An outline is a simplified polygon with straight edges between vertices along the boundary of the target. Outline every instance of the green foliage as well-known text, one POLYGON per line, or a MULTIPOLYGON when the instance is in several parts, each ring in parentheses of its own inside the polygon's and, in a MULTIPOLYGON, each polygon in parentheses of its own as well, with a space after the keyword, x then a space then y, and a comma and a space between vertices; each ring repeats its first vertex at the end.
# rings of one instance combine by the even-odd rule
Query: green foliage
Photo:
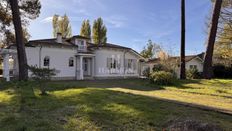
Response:
MULTIPOLYGON (((164 90, 157 90, 146 85, 146 81, 139 79, 125 79, 123 80, 91 81, 60 81, 48 82, 51 95, 41 97, 36 87, 33 91, 29 88, 15 88, 9 85, 5 89, 0 91, 1 110, 0 125, 2 131, 8 130, 10 131, 25 130, 33 131, 40 130, 44 131, 51 130, 57 131, 62 130, 133 130, 156 130, 161 131, 167 126, 175 120, 194 118, 205 123, 217 124, 223 128, 223 130, 230 131, 232 130, 231 116, 220 113, 187 106, 186 105, 176 104, 175 102, 192 103, 191 105, 201 105, 224 109, 227 111, 231 111, 231 99, 232 80, 226 80, 217 79, 213 80, 196 80, 180 81, 182 86, 163 86, 164 90), (176 101, 174 102, 167 102, 164 100, 160 100, 157 98, 176 101), (25 107, 22 111, 18 110, 21 105, 25 107), (21 97, 24 97, 24 103, 21 102, 21 97), (116 88, 106 88, 108 87, 118 87, 116 88), (222 91, 228 93, 218 93, 222 91)), ((32 87, 37 86, 33 83, 26 85, 32 87)))
MULTIPOLYGON (((2 36, 2 39, 0 39, 0 46, 6 47, 8 45, 12 43, 15 43, 15 35, 13 25, 12 15, 10 6, 9 1, 10 0, 1 0, 0 5, 0 36, 2 36)), ((41 6, 41 4, 39 0, 18 0, 20 12, 22 14, 21 17, 20 15, 23 28, 24 43, 25 41, 26 43, 30 36, 27 30, 27 26, 29 25, 30 20, 37 19, 35 18, 39 17, 41 6)))
POLYGON ((172 73, 164 71, 156 71, 158 72, 153 72, 150 77, 151 84, 152 83, 154 83, 160 85, 168 85, 172 84, 175 78, 174 77, 172 74, 172 73))
POLYGON ((192 68, 186 71, 186 75, 188 79, 196 79, 200 78, 200 74, 198 70, 196 68, 192 68))
POLYGON ((39 83, 42 96, 43 95, 47 94, 46 93, 46 82, 52 79, 51 78, 51 77, 56 75, 56 71, 55 69, 43 68, 39 68, 35 66, 30 66, 29 69, 32 73, 31 75, 32 79, 39 83))
POLYGON ((140 54, 145 58, 149 58, 150 59, 156 56, 157 56, 158 52, 160 52, 162 50, 160 46, 160 45, 153 43, 152 40, 148 40, 147 46, 143 48, 143 49, 140 54))
POLYGON ((72 31, 69 19, 67 15, 65 14, 64 16, 60 16, 55 14, 53 17, 53 34, 55 38, 57 35, 57 33, 61 33, 62 35, 62 37, 67 38, 71 37, 72 35, 72 31))
POLYGON ((96 20, 94 20, 92 32, 93 34, 92 33, 93 42, 96 44, 105 44, 107 41, 107 29, 103 22, 102 18, 101 17, 96 20))
POLYGON ((171 72, 171 69, 168 69, 168 67, 164 65, 159 63, 160 64, 155 64, 152 69, 154 71, 152 72, 162 71, 171 72))
POLYGON ((217 78, 230 78, 231 80, 232 76, 232 67, 228 67, 224 65, 220 64, 215 65, 213 67, 214 77, 217 78))
POLYGON ((143 76, 144 76, 148 78, 150 77, 150 68, 147 68, 142 72, 143 76))
POLYGON ((82 23, 81 30, 80 31, 80 35, 88 38, 91 38, 91 27, 89 21, 90 20, 84 20, 82 23))

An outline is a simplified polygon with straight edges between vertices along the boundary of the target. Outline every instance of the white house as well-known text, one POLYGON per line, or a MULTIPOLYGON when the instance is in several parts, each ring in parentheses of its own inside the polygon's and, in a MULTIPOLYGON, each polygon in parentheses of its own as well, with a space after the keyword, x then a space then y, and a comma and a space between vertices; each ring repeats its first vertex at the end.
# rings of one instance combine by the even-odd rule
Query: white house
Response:
MULTIPOLYGON (((92 78, 108 78, 123 77, 121 78, 130 77, 139 77, 141 73, 141 62, 144 58, 137 52, 130 48, 108 43, 98 45, 91 43, 90 39, 88 38, 77 35, 70 38, 62 38, 62 35, 58 33, 57 38, 49 39, 33 40, 28 42, 25 47, 27 58, 28 65, 35 66, 42 68, 52 68, 56 69, 58 73, 56 75, 53 79, 72 80, 80 80, 92 78)), ((9 56, 13 58, 14 64, 12 76, 18 76, 17 57, 17 53, 1 53, 5 56, 4 62, 5 76, 7 76, 8 68, 8 63, 9 56)), ((16 52, 16 45, 12 45, 7 48, 10 50, 16 52)), ((29 78, 31 74, 29 71, 29 78)))
MULTIPOLYGON (((192 68, 194 68, 198 70, 199 72, 203 72, 203 65, 204 57, 204 53, 200 53, 202 54, 193 55, 189 55, 185 57, 186 66, 186 70, 188 70, 192 68)), ((176 57, 178 56, 174 57, 171 57, 167 58, 167 62, 168 61, 173 63, 176 64, 175 73, 178 75, 176 76, 180 76, 180 67, 179 63, 180 57, 176 57)), ((150 71, 152 71, 152 67, 153 69, 154 65, 159 64, 160 60, 159 58, 153 58, 155 59, 151 59, 146 62, 144 68, 150 68, 150 71)))

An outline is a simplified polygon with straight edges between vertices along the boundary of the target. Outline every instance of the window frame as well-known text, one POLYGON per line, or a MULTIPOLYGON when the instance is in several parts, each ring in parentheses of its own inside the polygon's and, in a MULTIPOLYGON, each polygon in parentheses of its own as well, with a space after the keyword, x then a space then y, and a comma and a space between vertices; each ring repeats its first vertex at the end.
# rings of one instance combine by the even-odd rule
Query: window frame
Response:
POLYGON ((49 56, 45 56, 43 60, 43 66, 48 67, 50 66, 50 57, 49 56))
POLYGON ((74 59, 75 58, 71 57, 69 59, 69 67, 74 67, 74 59))

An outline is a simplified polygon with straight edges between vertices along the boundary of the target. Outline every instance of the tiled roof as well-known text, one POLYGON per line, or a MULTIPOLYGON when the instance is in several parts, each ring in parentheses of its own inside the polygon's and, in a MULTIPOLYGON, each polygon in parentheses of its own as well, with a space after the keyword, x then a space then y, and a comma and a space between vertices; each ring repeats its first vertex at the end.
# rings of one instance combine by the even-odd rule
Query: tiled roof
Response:
POLYGON ((67 39, 62 39, 62 43, 58 43, 56 38, 52 38, 54 39, 47 39, 33 40, 29 41, 28 44, 31 45, 46 44, 56 46, 77 46, 73 44, 72 43, 67 41, 67 39))
POLYGON ((89 48, 95 48, 102 47, 115 48, 128 49, 132 49, 127 47, 126 47, 114 44, 108 43, 98 45, 98 44, 89 43, 89 48))

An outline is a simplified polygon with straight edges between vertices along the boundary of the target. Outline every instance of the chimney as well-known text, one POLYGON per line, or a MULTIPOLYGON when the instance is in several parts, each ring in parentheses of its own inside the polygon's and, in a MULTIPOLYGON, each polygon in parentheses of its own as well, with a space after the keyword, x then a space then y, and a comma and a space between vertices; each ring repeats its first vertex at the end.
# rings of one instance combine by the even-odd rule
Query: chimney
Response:
POLYGON ((62 33, 57 33, 57 43, 62 43, 62 33))

